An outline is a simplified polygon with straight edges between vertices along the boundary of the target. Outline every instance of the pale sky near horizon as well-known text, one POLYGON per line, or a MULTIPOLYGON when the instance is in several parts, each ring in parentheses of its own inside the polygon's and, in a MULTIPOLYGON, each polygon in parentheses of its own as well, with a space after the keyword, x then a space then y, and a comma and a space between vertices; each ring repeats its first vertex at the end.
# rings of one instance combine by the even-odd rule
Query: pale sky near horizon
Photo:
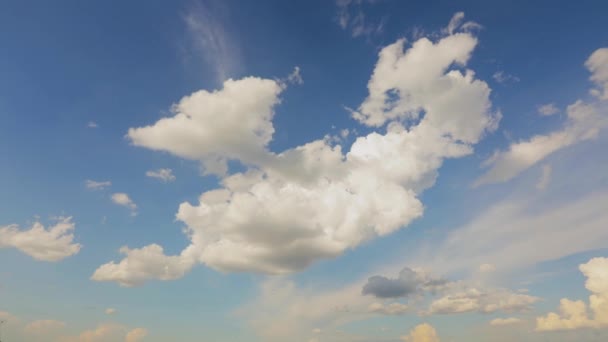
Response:
POLYGON ((194 1, 7 1, 0 4, 0 322, 1 342, 215 342, 252 341, 351 342, 608 341, 608 20, 608 4, 603 1, 411 1, 389 0, 281 1, 198 0, 194 1))

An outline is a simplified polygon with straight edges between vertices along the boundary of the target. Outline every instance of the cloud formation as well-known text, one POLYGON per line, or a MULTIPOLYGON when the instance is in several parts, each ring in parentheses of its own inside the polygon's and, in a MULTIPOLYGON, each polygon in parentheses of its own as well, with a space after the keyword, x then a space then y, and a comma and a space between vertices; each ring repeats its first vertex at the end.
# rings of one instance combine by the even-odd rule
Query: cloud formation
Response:
POLYGON ((134 216, 137 214, 136 209, 137 211, 137 206, 129 196, 128 194, 124 193, 115 193, 111 195, 111 199, 115 204, 123 206, 131 210, 131 215, 134 216))
POLYGON ((427 323, 422 324, 418 325, 407 335, 401 337, 401 340, 407 342, 440 342, 440 339, 434 327, 427 323))
POLYGON ((125 287, 131 287, 143 284, 147 280, 151 279, 166 280, 172 280, 182 277, 194 264, 194 258, 190 257, 189 249, 184 250, 180 256, 166 256, 161 246, 153 244, 139 249, 130 249, 127 247, 122 247, 119 252, 126 257, 119 263, 110 262, 99 267, 90 278, 96 281, 114 281, 125 287))
MULTIPOLYGON (((196 261, 221 271, 283 274, 301 270, 317 260, 334 257, 375 237, 384 236, 404 227, 423 214, 423 206, 417 196, 433 184, 444 159, 462 157, 472 153, 472 146, 496 126, 499 114, 492 110, 489 98, 490 90, 486 83, 475 78, 471 70, 450 69, 454 63, 464 66, 478 41, 471 33, 455 32, 434 42, 426 38, 416 41, 404 52, 405 41, 401 40, 381 50, 378 62, 368 85, 370 93, 354 116, 362 123, 373 128, 388 124, 379 131, 357 138, 348 150, 326 139, 317 140, 277 153, 268 149, 274 130, 272 121, 274 109, 285 86, 278 81, 253 77, 225 81, 222 89, 211 92, 202 90, 182 99, 173 109, 174 114, 149 126, 129 129, 128 136, 135 145, 170 153, 183 158, 200 160, 208 172, 221 176, 221 188, 203 192, 196 204, 185 202, 179 206, 176 218, 185 223, 191 244, 189 248, 196 261), (246 167, 246 171, 230 174, 227 160, 236 160, 246 167)), ((134 274, 150 274, 136 279, 152 278, 159 273, 147 271, 144 264, 122 262, 116 265, 140 265, 134 274)), ((129 272, 121 272, 120 282, 126 285, 129 272)))
POLYGON ((513 317, 508 317, 510 318, 498 318, 491 320, 489 324, 493 326, 504 326, 516 324, 520 323, 523 321, 521 319, 513 317))
POLYGON ((608 48, 600 48, 593 53, 588 59, 585 64, 592 74, 590 79, 599 87, 592 90, 591 93, 599 98, 603 100, 608 100, 608 48))
POLYGON ((166 168, 160 168, 162 169, 154 170, 150 170, 146 172, 146 176, 149 177, 158 179, 162 181, 163 182, 170 182, 175 181, 176 178, 173 174, 173 173, 172 169, 166 168))
POLYGON ((542 116, 550 116, 559 113, 559 108, 553 103, 549 103, 547 104, 541 105, 537 107, 537 112, 542 116))
MULTIPOLYGON (((529 139, 516 142, 511 144, 506 151, 496 151, 493 155, 481 165, 489 169, 473 183, 476 186, 495 183, 506 182, 553 153, 559 150, 580 142, 595 138, 600 130, 607 125, 606 111, 604 105, 600 102, 591 102, 579 100, 566 107, 567 119, 562 129, 543 135, 536 135, 529 139)), ((595 82, 604 86, 604 80, 608 82, 608 61, 608 57, 603 56, 608 54, 608 49, 599 49, 590 56, 585 65, 592 74, 591 79, 595 82)), ((551 108, 544 109, 548 114, 551 108)))
POLYGON ((538 317, 536 321, 536 331, 570 330, 585 328, 602 328, 608 326, 608 258, 591 258, 587 263, 579 265, 579 269, 587 279, 584 287, 592 293, 589 297, 589 304, 579 300, 575 301, 565 298, 560 301, 559 313, 552 312, 543 317, 538 317))
POLYGON ((82 246, 78 243, 74 243, 74 237, 73 233, 75 226, 71 217, 62 218, 57 218, 57 223, 47 228, 44 227, 40 222, 36 222, 27 230, 21 230, 18 225, 12 225, 0 227, 0 248, 4 248, 13 247, 30 256, 37 260, 52 262, 56 262, 78 253, 82 246))
POLYGON ((392 279, 378 275, 370 277, 362 290, 362 294, 367 295, 372 295, 378 298, 393 298, 406 297, 412 294, 417 294, 426 291, 431 291, 437 287, 444 285, 447 281, 443 279, 431 277, 428 273, 413 270, 405 266, 399 273, 398 278, 392 279))
POLYGON ((109 181, 102 181, 86 180, 85 183, 85 187, 90 190, 102 190, 106 188, 107 187, 111 186, 111 182, 109 181))

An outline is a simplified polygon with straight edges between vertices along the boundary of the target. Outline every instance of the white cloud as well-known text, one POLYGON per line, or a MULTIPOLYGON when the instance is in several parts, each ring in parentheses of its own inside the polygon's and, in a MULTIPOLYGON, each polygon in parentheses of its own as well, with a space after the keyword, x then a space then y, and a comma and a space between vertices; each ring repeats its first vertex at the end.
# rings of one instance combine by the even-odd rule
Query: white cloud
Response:
POLYGON ((409 335, 401 337, 401 340, 407 342, 440 342, 440 339, 434 327, 427 323, 422 324, 418 325, 411 331, 409 335))
POLYGON ((73 231, 75 227, 71 217, 59 218, 56 224, 47 229, 41 223, 36 222, 27 230, 22 230, 16 225, 12 225, 0 227, 0 248, 6 248, 11 247, 16 248, 36 259, 42 261, 56 262, 78 253, 81 249, 81 245, 73 242, 74 238, 73 231))
POLYGON ((425 38, 418 40, 404 53, 404 42, 400 41, 383 49, 369 84, 370 94, 360 108, 359 119, 372 126, 389 122, 385 132, 375 132, 357 138, 348 151, 320 139, 276 154, 266 149, 275 130, 272 124, 273 109, 283 88, 277 81, 251 77, 225 81, 223 89, 213 92, 201 90, 181 100, 175 107, 175 116, 160 120, 152 126, 130 129, 128 135, 136 145, 169 152, 185 158, 219 163, 220 174, 227 173, 226 160, 235 159, 248 167, 245 172, 224 176, 221 180, 222 187, 202 193, 197 204, 186 202, 180 205, 176 217, 187 225, 187 233, 197 261, 220 271, 242 271, 282 274, 301 270, 319 259, 332 258, 373 238, 386 235, 404 227, 423 214, 423 206, 417 196, 433 184, 444 159, 461 157, 472 153, 472 145, 496 125, 497 114, 492 112, 487 83, 475 79, 472 71, 446 70, 455 62, 465 64, 477 41, 468 33, 458 33, 434 43, 425 38), (419 121, 408 126, 400 122, 405 113, 384 110, 384 92, 395 87, 402 89, 401 97, 389 99, 396 108, 408 108, 410 118, 416 112, 419 121))
MULTIPOLYGON (((600 130, 607 125, 606 111, 603 103, 589 102, 578 100, 567 107, 567 120, 562 129, 545 135, 536 135, 527 140, 512 143, 506 151, 498 151, 490 158, 485 161, 482 165, 489 168, 474 184, 475 186, 508 181, 533 165, 559 150, 580 142, 595 138, 600 130)), ((593 59, 601 49, 595 52, 585 64, 592 73, 592 80, 603 79, 603 58, 593 59)), ((603 56, 603 52, 598 55, 603 56)))
POLYGON ((517 324, 522 322, 522 320, 518 318, 512 317, 508 318, 497 318, 490 321, 490 325, 495 326, 503 326, 517 324))
POLYGON ((166 168, 160 168, 162 169, 154 170, 150 170, 146 172, 146 176, 149 177, 158 179, 164 182, 170 182, 175 181, 176 177, 173 174, 173 173, 172 169, 166 168))
POLYGON ((146 329, 142 328, 137 328, 128 332, 125 338, 125 342, 138 342, 143 341, 146 336, 148 335, 148 331, 146 329))
POLYGON ((412 44, 412 47, 404 52, 405 39, 381 49, 380 57, 368 86, 369 95, 357 111, 353 113, 354 118, 366 125, 376 127, 384 125, 389 120, 408 120, 412 122, 421 121, 411 129, 423 130, 430 126, 437 132, 424 132, 429 135, 434 133, 449 137, 451 141, 467 143, 476 143, 486 131, 495 129, 500 115, 491 111, 490 89, 486 83, 476 79, 473 71, 467 70, 463 73, 459 70, 449 68, 454 64, 465 66, 477 44, 477 39, 469 33, 457 33, 441 39, 436 44, 426 38, 422 38, 412 44))
POLYGON ((550 116, 559 113, 559 108, 553 103, 549 103, 547 104, 541 105, 537 107, 537 110, 540 115, 545 116, 550 116))
POLYGON ((96 122, 92 121, 91 121, 87 123, 87 127, 90 128, 97 128, 98 126, 98 124, 96 122))
POLYGON ((118 283, 122 286, 129 287, 137 286, 142 284, 148 279, 169 280, 176 279, 181 277, 194 265, 194 260, 189 249, 185 250, 182 255, 176 256, 166 256, 162 247, 154 244, 138 249, 131 249, 124 247, 120 248, 120 253, 125 255, 125 258, 119 263, 110 262, 99 267, 90 278, 96 281, 113 281, 118 283))
POLYGON ((102 181, 86 180, 85 183, 86 188, 90 190, 102 190, 106 188, 107 187, 111 186, 111 182, 109 181, 102 181))
POLYGON ((112 315, 116 313, 117 311, 116 309, 112 308, 107 308, 104 312, 108 315, 112 315))
POLYGON ((134 216, 136 215, 137 206, 132 200, 127 193, 115 193, 110 196, 112 200, 115 204, 120 205, 129 208, 131 211, 131 215, 134 216))
POLYGON ((546 316, 537 318, 536 327, 536 331, 570 330, 584 328, 599 328, 608 327, 608 258, 600 258, 591 258, 587 263, 579 265, 580 271, 584 274, 587 279, 584 287, 592 293, 589 297, 589 305, 582 301, 574 301, 564 298, 560 301, 559 313, 550 313, 546 316), (593 314, 589 317, 589 311, 593 314))
POLYGON ((599 88, 592 90, 592 94, 603 100, 608 100, 608 48, 600 48, 593 53, 588 59, 584 65, 590 70, 592 74, 591 79, 599 88))
POLYGON ((183 158, 201 160, 209 173, 223 174, 227 171, 226 160, 235 159, 248 164, 255 163, 266 158, 266 146, 271 141, 274 130, 272 120, 274 113, 273 108, 279 101, 278 97, 283 88, 277 81, 252 77, 242 79, 225 81, 222 90, 211 92, 201 90, 183 98, 173 108, 174 116, 162 119, 150 126, 129 129, 127 136, 135 145, 161 151, 165 151, 183 158))
POLYGON ((542 173, 536 185, 537 189, 541 190, 545 189, 548 185, 551 179, 552 173, 552 168, 551 166, 547 164, 548 165, 543 165, 542 169, 542 173))

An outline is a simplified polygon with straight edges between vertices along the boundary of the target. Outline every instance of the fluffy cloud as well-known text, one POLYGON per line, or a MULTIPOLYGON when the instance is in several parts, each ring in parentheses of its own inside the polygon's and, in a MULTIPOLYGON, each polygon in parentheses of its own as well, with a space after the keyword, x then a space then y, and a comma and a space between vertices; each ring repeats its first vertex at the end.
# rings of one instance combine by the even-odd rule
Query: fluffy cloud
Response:
POLYGON ((162 119, 150 126, 129 129, 127 136, 134 145, 167 152, 183 158, 203 161, 208 173, 224 174, 227 170, 226 161, 231 158, 247 163, 257 162, 266 155, 266 146, 271 140, 274 130, 271 120, 274 114, 273 108, 279 101, 278 97, 283 88, 277 81, 252 77, 242 79, 225 81, 222 89, 211 93, 203 89, 185 97, 173 106, 174 116, 162 119))
POLYGON ((447 282, 442 279, 432 277, 425 272, 415 271, 406 267, 399 272, 398 278, 392 279, 382 276, 374 276, 369 278, 367 283, 363 286, 362 293, 365 295, 372 295, 379 298, 391 298, 406 297, 411 294, 416 294, 425 291, 430 291, 439 286, 443 285, 447 282))
POLYGON ((580 271, 584 274, 587 279, 585 286, 591 293, 588 306, 584 301, 573 301, 565 298, 560 301, 559 313, 550 313, 546 316, 537 318, 536 329, 538 331, 569 330, 583 328, 602 328, 608 326, 608 258, 593 258, 586 263, 579 266, 580 271))
MULTIPOLYGON (((226 160, 238 160, 247 167, 247 171, 222 176, 220 188, 203 193, 196 204, 185 202, 180 205, 176 217, 186 224, 191 250, 197 261, 220 271, 241 271, 283 274, 301 270, 319 259, 332 258, 373 238, 386 235, 406 226, 423 214, 423 206, 418 197, 423 190, 433 185, 444 159, 461 157, 472 153, 472 144, 477 142, 485 132, 494 128, 498 115, 492 111, 487 83, 475 79, 473 71, 448 70, 453 63, 465 64, 478 40, 470 34, 461 32, 446 36, 435 43, 423 37, 404 52, 405 42, 401 40, 383 49, 368 87, 371 92, 355 116, 363 123, 374 126, 389 123, 382 131, 358 137, 347 152, 326 140, 317 140, 277 153, 267 150, 274 131, 272 123, 273 109, 284 86, 275 81, 253 77, 225 81, 223 89, 213 92, 201 90, 181 100, 174 108, 175 115, 147 127, 130 129, 128 135, 135 145, 169 152, 181 157, 200 160, 215 173, 222 175, 227 172, 226 160), (417 119, 407 123, 404 118, 417 119)), ((119 282, 130 283, 125 272, 119 282)), ((134 273, 142 275, 148 271, 132 269, 134 273)), ((158 272, 137 278, 154 278, 158 272)))
POLYGON ((560 111, 559 110, 554 103, 550 103, 539 106, 538 106, 537 110, 540 115, 544 116, 548 116, 556 114, 560 111))
POLYGON ((58 338, 56 342, 114 342, 118 341, 133 342, 137 342, 142 341, 147 334, 145 329, 138 328, 130 331, 124 326, 116 324, 101 324, 94 329, 84 331, 76 336, 63 336, 58 338))
POLYGON ((107 187, 111 186, 111 182, 109 181, 102 181, 86 180, 85 183, 85 187, 90 190, 102 190, 106 188, 107 187))
POLYGON ((108 315, 112 315, 116 313, 116 309, 112 308, 107 308, 104 312, 108 315))
POLYGON ((131 287, 140 285, 148 279, 170 280, 182 277, 194 265, 194 259, 191 255, 192 249, 186 249, 180 256, 166 256, 162 247, 154 244, 138 249, 130 249, 126 247, 122 247, 119 252, 126 256, 122 261, 118 263, 110 262, 99 267, 90 278, 96 281, 114 281, 125 287, 131 287))
POLYGON ((518 318, 511 317, 509 318, 497 318, 490 321, 490 325, 495 326, 503 326, 517 324, 522 322, 522 320, 518 318))
POLYGON ((128 194, 124 193, 115 193, 111 195, 111 200, 116 204, 129 208, 131 211, 131 215, 134 216, 136 215, 137 206, 129 196, 128 194))
POLYGON ((481 265, 480 264, 479 271, 483 273, 487 273, 494 272, 496 269, 495 265, 486 263, 485 263, 481 265))
POLYGON ((81 245, 73 242, 74 238, 73 231, 75 227, 71 217, 59 218, 57 223, 47 229, 40 222, 35 222, 29 230, 22 230, 16 225, 11 225, 0 228, 0 248, 14 247, 36 259, 42 261, 56 262, 80 252, 81 245))
POLYGON ((598 89, 593 89, 592 93, 601 99, 608 100, 608 48, 600 48, 593 53, 588 59, 584 65, 592 72, 591 80, 598 85, 598 89))
MULTIPOLYGON (((600 129, 607 125, 604 104, 579 100, 567 107, 567 120, 563 128, 545 135, 536 135, 529 139, 513 143, 506 151, 497 151, 492 157, 485 161, 482 165, 490 168, 475 182, 475 186, 494 183, 505 182, 513 178, 517 175, 556 151, 583 141, 595 138, 600 129)), ((608 49, 599 49, 590 56, 585 65, 592 73, 591 79, 597 83, 608 82, 608 59, 608 49)))
POLYGON ((149 177, 158 179, 164 182, 171 182, 175 180, 176 178, 173 174, 172 170, 168 168, 160 168, 162 169, 154 170, 150 170, 146 172, 146 176, 149 177))
POLYGON ((407 342, 440 342, 440 339, 434 327, 427 323, 422 324, 418 325, 411 331, 409 335, 401 337, 401 340, 407 342))

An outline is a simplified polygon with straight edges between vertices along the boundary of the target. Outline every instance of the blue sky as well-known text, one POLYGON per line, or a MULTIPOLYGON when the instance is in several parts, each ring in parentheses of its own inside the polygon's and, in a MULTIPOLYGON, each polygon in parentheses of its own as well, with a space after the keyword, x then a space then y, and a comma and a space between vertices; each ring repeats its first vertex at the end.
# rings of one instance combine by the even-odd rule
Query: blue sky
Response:
POLYGON ((608 6, 600 1, 460 2, 376 0, 297 1, 200 1, 162 2, 7 1, 0 6, 0 310, 2 341, 320 341, 604 341, 608 334, 608 260, 608 213, 608 157, 605 153, 608 106, 608 6))

